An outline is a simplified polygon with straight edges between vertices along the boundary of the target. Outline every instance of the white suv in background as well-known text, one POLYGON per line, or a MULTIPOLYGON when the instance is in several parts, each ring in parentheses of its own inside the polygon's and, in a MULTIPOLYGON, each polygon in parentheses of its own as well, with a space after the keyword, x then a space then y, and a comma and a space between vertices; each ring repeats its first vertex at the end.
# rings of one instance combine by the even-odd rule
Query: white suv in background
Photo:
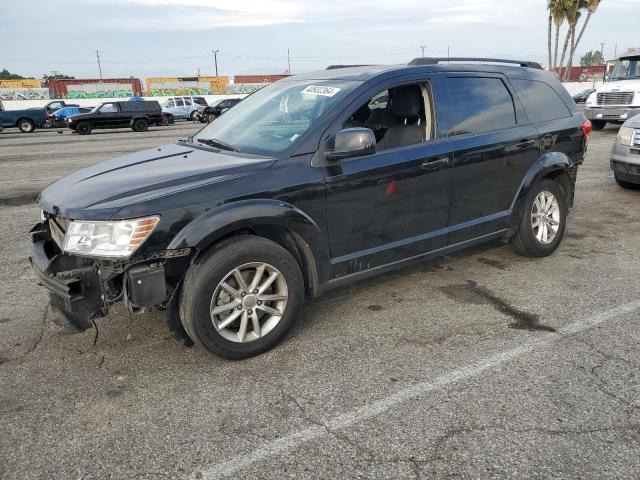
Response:
POLYGON ((166 100, 162 106, 163 113, 171 114, 175 119, 185 119, 194 120, 196 112, 204 110, 208 105, 204 97, 200 96, 178 96, 176 97, 172 97, 166 100))

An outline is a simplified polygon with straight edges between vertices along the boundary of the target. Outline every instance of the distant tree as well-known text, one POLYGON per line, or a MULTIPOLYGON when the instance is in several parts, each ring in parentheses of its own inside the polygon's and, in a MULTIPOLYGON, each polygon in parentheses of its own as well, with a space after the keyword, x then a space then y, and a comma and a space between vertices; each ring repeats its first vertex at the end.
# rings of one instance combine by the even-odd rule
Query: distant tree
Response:
POLYGON ((3 68, 0 72, 0 80, 16 80, 28 78, 33 78, 31 77, 24 77, 20 75, 11 73, 5 68, 3 68))
POLYGON ((605 61, 601 51, 597 50, 595 51, 590 51, 584 54, 580 59, 580 65, 585 66, 604 65, 605 61))
POLYGON ((58 79, 75 79, 75 77, 66 75, 59 72, 53 72, 49 75, 45 74, 42 76, 43 82, 45 86, 49 86, 48 85, 49 80, 58 79))

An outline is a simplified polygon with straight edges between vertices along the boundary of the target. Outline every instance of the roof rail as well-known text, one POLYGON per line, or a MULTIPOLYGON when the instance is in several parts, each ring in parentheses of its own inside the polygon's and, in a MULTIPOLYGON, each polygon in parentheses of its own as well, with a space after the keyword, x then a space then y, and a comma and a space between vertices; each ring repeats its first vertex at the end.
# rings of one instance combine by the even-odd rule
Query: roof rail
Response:
POLYGON ((448 62, 470 62, 495 63, 516 64, 526 68, 543 69, 541 65, 537 62, 502 59, 486 58, 464 57, 418 57, 409 62, 409 66, 433 65, 448 62))
POLYGON ((371 66, 367 64, 362 64, 344 65, 338 64, 336 65, 331 65, 327 67, 326 66, 326 70, 331 70, 344 68, 359 67, 371 66))

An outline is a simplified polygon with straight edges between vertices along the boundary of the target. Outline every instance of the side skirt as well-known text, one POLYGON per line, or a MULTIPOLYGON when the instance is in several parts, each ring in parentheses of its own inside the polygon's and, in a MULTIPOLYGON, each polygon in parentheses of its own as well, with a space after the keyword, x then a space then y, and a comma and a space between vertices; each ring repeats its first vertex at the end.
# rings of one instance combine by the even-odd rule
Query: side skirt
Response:
POLYGON ((438 257, 473 246, 494 240, 511 238, 515 233, 515 228, 507 228, 489 234, 430 251, 414 256, 359 272, 333 279, 318 288, 318 296, 326 291, 362 280, 390 271, 406 267, 419 262, 438 257))

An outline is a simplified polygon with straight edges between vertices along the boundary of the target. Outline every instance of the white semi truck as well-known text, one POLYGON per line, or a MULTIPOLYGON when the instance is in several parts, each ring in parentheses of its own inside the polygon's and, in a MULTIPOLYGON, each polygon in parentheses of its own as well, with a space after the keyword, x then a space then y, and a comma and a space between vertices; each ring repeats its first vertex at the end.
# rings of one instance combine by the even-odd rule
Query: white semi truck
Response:
POLYGON ((594 130, 601 130, 607 122, 623 124, 627 119, 640 114, 640 50, 628 52, 617 59, 614 67, 607 81, 588 97, 586 104, 586 116, 592 123, 594 130))

